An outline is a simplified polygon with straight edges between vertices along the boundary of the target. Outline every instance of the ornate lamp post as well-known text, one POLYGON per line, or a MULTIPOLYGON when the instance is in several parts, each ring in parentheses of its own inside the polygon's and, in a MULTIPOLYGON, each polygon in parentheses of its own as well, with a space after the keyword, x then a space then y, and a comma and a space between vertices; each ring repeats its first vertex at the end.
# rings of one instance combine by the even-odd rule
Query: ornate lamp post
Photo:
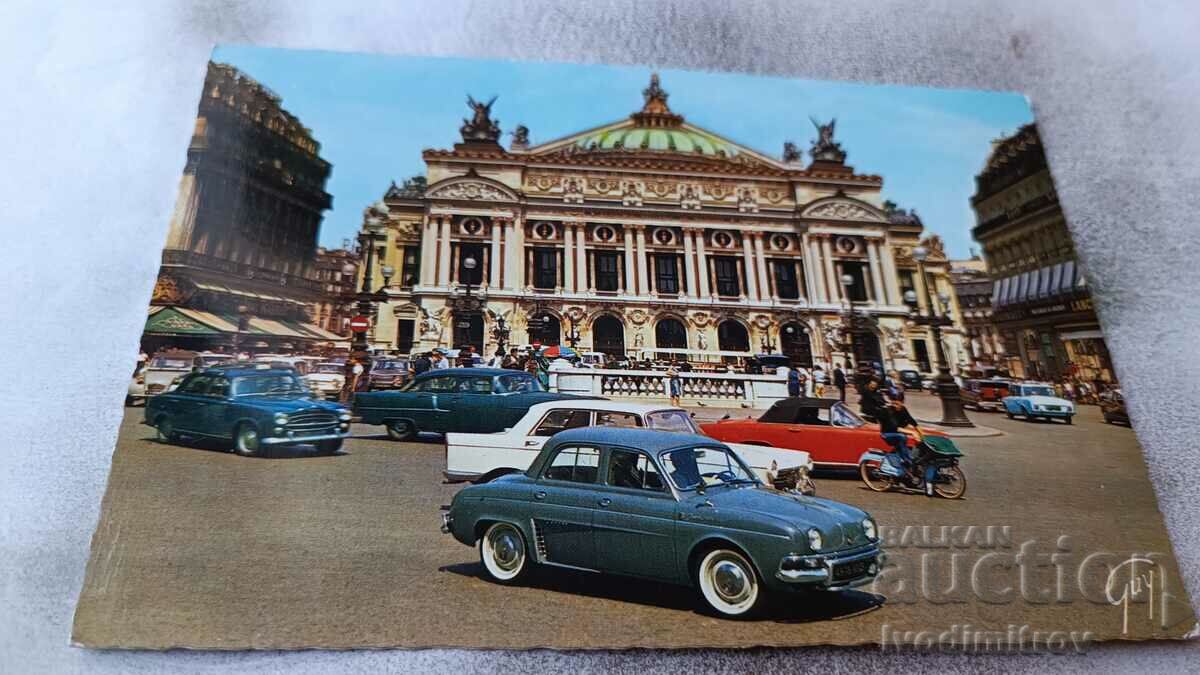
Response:
POLYGON ((918 266, 918 273, 925 287, 929 304, 929 312, 927 316, 920 314, 917 293, 911 290, 905 293, 905 300, 911 307, 909 320, 911 325, 923 325, 931 327, 938 360, 938 374, 935 379, 935 387, 941 400, 942 408, 941 426, 971 427, 975 426, 966 416, 963 407, 960 390, 951 374, 942 341, 942 327, 953 325, 953 320, 948 314, 949 298, 947 294, 933 294, 923 263, 928 258, 928 251, 923 247, 915 247, 911 253, 918 266), (935 304, 940 303, 940 312, 935 312, 935 304))
POLYGON ((240 353, 240 349, 242 334, 248 329, 249 313, 249 308, 245 305, 239 305, 237 308, 237 314, 238 318, 235 332, 233 338, 232 348, 235 361, 240 353))
POLYGON ((565 338, 571 348, 575 349, 581 338, 581 334, 576 325, 574 320, 572 318, 566 333, 565 338))
POLYGON ((492 330, 492 338, 497 344, 498 351, 502 354, 506 351, 506 346, 510 338, 511 332, 504 319, 503 316, 497 316, 495 325, 492 330))

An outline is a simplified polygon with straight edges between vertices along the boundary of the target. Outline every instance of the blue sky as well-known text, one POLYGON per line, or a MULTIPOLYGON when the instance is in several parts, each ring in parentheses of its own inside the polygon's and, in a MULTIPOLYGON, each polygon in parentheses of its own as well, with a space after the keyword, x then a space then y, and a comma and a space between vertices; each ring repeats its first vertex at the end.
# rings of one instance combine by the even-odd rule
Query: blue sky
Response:
MULTIPOLYGON (((651 68, 544 63, 423 58, 230 46, 216 48, 213 59, 233 65, 283 96, 283 106, 311 128, 333 170, 326 188, 334 197, 334 208, 326 213, 320 236, 321 245, 337 247, 359 229, 363 208, 382 197, 390 182, 423 172, 422 149, 449 148, 458 140, 461 121, 471 113, 465 103, 468 93, 481 100, 499 96, 492 113, 507 134, 519 123, 528 126, 533 145, 624 118, 641 107, 651 68)), ((965 257, 973 245, 969 232, 975 221, 968 201, 992 140, 1034 119, 1025 97, 1010 93, 901 87, 658 69, 672 109, 689 122, 776 158, 789 139, 806 151, 815 134, 809 115, 823 121, 837 118, 836 135, 856 172, 883 176, 883 196, 919 213, 928 229, 942 235, 952 256, 965 257)))

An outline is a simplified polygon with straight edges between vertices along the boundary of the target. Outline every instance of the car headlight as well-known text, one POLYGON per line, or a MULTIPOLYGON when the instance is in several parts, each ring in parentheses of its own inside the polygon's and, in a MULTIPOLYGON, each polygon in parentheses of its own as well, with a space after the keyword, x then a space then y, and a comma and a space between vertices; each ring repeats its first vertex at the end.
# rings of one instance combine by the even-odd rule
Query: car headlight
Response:
POLYGON ((288 416, 283 413, 276 413, 274 416, 274 420, 277 425, 286 425, 288 421, 288 416))
POLYGON ((814 551, 818 551, 822 548, 823 542, 822 536, 820 532, 817 528, 810 528, 807 533, 810 548, 814 551))
POLYGON ((871 518, 867 517, 862 520, 861 524, 865 535, 868 539, 874 541, 877 537, 877 530, 874 522, 871 518))
POLYGON ((338 415, 339 420, 343 422, 348 422, 353 418, 349 411, 341 410, 338 415))

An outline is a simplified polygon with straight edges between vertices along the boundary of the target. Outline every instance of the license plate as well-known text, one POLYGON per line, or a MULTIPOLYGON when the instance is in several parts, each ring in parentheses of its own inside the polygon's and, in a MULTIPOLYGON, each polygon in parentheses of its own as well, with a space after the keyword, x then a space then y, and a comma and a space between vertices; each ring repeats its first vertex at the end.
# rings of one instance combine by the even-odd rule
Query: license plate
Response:
POLYGON ((868 559, 859 560, 835 565, 832 572, 832 579, 834 582, 851 580, 862 576, 866 574, 872 561, 868 559))

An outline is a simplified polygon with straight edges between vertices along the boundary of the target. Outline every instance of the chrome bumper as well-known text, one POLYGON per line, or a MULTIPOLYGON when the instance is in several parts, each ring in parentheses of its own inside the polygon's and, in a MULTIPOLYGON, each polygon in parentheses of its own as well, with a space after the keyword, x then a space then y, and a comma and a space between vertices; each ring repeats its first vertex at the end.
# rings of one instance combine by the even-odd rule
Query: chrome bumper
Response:
POLYGON ((329 440, 344 439, 350 437, 350 432, 343 433, 337 432, 317 435, 290 437, 269 437, 261 439, 261 443, 265 445, 300 444, 329 440))
POLYGON ((887 557, 877 542, 865 549, 847 554, 817 554, 801 556, 793 556, 801 562, 801 568, 784 570, 781 562, 775 576, 779 580, 789 584, 813 586, 821 590, 836 591, 863 585, 872 581, 878 574, 887 557), (834 580, 834 568, 843 565, 861 562, 869 561, 864 573, 845 580, 834 580))

